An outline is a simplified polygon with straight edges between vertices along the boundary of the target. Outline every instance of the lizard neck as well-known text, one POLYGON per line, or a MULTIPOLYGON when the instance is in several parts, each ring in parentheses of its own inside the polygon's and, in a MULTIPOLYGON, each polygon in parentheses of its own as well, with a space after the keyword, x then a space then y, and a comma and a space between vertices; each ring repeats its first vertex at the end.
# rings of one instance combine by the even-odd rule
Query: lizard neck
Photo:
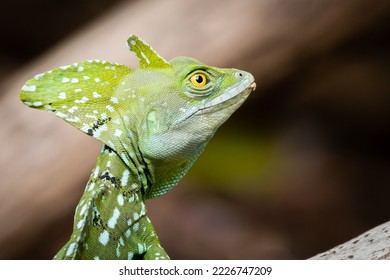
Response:
POLYGON ((71 238, 55 257, 55 259, 126 259, 150 257, 155 258, 165 254, 159 243, 157 236, 151 223, 146 214, 146 207, 144 201, 145 191, 148 187, 143 165, 138 162, 138 158, 129 154, 119 154, 107 146, 103 146, 102 150, 98 158, 97 165, 92 171, 89 181, 86 186, 84 193, 76 209, 73 231, 71 238), (154 248, 151 244, 157 244, 154 248))

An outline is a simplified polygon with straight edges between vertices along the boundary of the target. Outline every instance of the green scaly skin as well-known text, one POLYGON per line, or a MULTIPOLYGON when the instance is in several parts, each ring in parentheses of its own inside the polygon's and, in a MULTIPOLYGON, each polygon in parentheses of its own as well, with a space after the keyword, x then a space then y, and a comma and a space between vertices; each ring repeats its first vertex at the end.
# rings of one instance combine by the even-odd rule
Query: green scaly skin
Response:
POLYGON ((250 73, 234 69, 224 69, 208 66, 194 59, 186 57, 178 57, 168 62, 157 54, 150 46, 133 34, 127 41, 128 48, 135 53, 140 60, 140 67, 136 70, 123 65, 97 60, 91 60, 63 67, 38 75, 26 82, 21 91, 20 98, 29 107, 48 111, 63 119, 85 133, 99 140, 104 144, 96 166, 93 170, 82 197, 76 209, 73 232, 68 243, 56 254, 55 259, 170 259, 161 245, 151 222, 146 214, 145 199, 157 197, 167 192, 182 178, 198 157, 219 126, 241 105, 255 87, 254 78, 250 73))

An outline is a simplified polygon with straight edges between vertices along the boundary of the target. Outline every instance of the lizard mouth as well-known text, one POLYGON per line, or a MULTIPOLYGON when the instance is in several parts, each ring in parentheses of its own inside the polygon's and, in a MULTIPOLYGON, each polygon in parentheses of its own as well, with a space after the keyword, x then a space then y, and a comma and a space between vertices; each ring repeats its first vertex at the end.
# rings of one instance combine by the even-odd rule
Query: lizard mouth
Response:
POLYGON ((232 86, 226 89, 223 93, 206 103, 201 107, 199 109, 195 114, 202 114, 211 112, 222 109, 226 107, 229 107, 235 104, 240 104, 248 97, 250 93, 256 89, 256 83, 254 82, 254 78, 251 74, 247 73, 246 77, 240 82, 235 84, 232 86), (236 100, 238 96, 239 100, 236 100))

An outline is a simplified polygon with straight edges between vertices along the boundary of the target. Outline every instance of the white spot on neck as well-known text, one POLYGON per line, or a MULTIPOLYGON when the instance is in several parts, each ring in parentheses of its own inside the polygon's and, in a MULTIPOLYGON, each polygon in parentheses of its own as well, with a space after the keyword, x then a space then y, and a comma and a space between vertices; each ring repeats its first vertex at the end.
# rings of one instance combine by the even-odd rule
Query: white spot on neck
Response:
POLYGON ((97 178, 100 168, 99 166, 96 166, 94 171, 93 176, 95 178, 97 178))
POLYGON ((76 244, 77 243, 71 243, 68 248, 66 254, 66 256, 69 256, 73 254, 76 244))
POLYGON ((83 219, 81 220, 77 223, 77 228, 79 229, 83 227, 85 223, 85 220, 83 219))
POLYGON ((116 209, 115 207, 113 215, 109 220, 108 223, 108 227, 113 228, 111 229, 115 228, 115 226, 120 215, 120 212, 117 207, 116 209))
POLYGON ((128 182, 130 173, 129 170, 126 169, 126 171, 125 169, 122 175, 121 182, 121 186, 126 186, 128 182))
POLYGON ((107 244, 109 240, 109 233, 105 230, 100 234, 98 239, 101 244, 103 245, 107 245, 107 244))
POLYGON ((117 129, 116 129, 114 133, 114 136, 119 137, 121 136, 123 132, 121 131, 123 130, 117 129))
POLYGON ((123 206, 124 202, 124 198, 122 194, 119 194, 117 198, 118 204, 121 206, 123 206))

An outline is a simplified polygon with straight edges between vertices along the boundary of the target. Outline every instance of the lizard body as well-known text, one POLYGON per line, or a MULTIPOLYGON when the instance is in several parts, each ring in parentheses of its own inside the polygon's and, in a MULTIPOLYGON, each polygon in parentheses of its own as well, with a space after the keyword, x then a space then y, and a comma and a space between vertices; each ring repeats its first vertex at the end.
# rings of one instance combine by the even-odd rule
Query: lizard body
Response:
POLYGON ((55 255, 54 259, 170 259, 161 245, 151 222, 146 214, 145 199, 156 197, 165 193, 179 181, 193 164, 217 129, 244 101, 255 87, 254 78, 250 73, 234 69, 224 69, 208 66, 194 59, 186 57, 177 57, 168 62, 157 54, 148 44, 133 34, 127 41, 129 49, 135 53, 140 61, 140 68, 132 69, 126 66, 99 60, 90 60, 58 68, 38 75, 26 82, 21 91, 20 98, 29 107, 48 111, 63 119, 83 132, 103 142, 103 147, 75 213, 73 232, 68 243, 55 255))

